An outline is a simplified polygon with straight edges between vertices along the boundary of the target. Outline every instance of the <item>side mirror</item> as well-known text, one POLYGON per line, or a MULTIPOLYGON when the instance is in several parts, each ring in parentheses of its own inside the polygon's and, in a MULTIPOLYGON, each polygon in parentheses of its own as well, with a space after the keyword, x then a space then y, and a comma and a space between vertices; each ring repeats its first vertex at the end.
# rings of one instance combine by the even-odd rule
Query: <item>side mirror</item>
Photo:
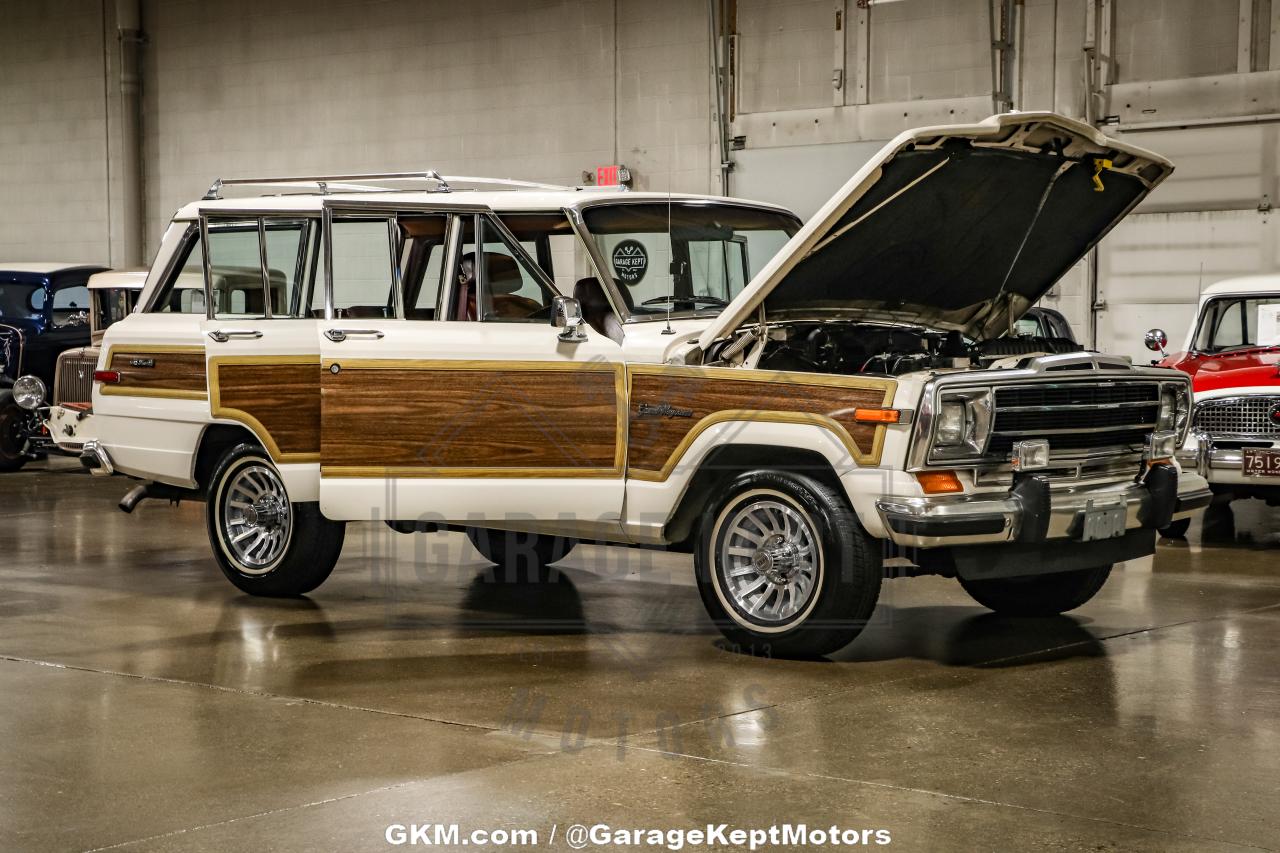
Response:
POLYGON ((1166 333, 1162 329, 1154 328, 1146 333, 1144 340, 1145 345, 1150 351, 1159 352, 1161 356, 1165 355, 1165 348, 1168 342, 1166 333))
POLYGON ((551 315, 551 326, 564 329, 558 336, 559 340, 569 342, 581 342, 588 339, 583 329, 584 322, 579 301, 571 297, 555 296, 553 300, 551 315))

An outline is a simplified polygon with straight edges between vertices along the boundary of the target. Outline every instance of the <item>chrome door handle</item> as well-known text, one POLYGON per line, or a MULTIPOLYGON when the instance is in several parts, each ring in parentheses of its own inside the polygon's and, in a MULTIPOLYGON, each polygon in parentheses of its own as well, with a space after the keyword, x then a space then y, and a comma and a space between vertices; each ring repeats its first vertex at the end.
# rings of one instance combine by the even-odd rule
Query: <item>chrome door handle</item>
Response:
POLYGON ((328 329, 324 333, 327 338, 334 342, 340 342, 351 336, 371 336, 377 339, 381 339, 385 336, 383 332, 375 329, 328 329))
POLYGON ((256 330, 238 330, 232 329, 226 330, 219 329, 208 332, 208 336, 215 341, 220 342, 226 342, 232 338, 252 338, 254 339, 263 337, 263 332, 256 330))

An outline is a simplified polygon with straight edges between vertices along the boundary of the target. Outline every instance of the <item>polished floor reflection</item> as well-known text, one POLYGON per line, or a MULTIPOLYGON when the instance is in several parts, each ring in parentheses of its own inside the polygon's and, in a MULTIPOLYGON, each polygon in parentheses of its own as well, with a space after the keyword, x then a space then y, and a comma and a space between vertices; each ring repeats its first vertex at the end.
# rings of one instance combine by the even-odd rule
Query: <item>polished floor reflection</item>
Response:
POLYGON ((244 597, 221 578, 209 553, 200 505, 146 503, 131 517, 113 508, 128 482, 92 479, 61 460, 0 479, 0 850, 385 850, 387 824, 445 822, 468 828, 564 828, 574 823, 663 828, 725 823, 752 827, 784 822, 890 829, 895 850, 1277 850, 1280 840, 1280 510, 1252 501, 1214 507, 1183 541, 1162 541, 1157 557, 1118 570, 1096 600, 1066 617, 1021 620, 998 617, 973 604, 952 580, 926 578, 887 580, 875 622, 857 642, 826 662, 749 658, 724 647, 702 613, 687 556, 581 546, 550 576, 517 582, 496 575, 458 534, 403 536, 375 523, 352 525, 345 554, 331 580, 308 599, 269 601, 244 597))

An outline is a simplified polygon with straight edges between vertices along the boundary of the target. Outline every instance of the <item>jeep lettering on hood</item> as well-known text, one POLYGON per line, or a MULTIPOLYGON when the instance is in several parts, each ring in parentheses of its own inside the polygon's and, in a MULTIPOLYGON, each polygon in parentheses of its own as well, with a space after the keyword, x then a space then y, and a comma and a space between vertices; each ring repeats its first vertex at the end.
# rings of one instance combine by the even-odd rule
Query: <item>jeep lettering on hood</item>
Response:
POLYGON ((1156 154, 1109 139, 1091 126, 1047 113, 997 115, 977 125, 927 128, 900 134, 855 174, 755 277, 698 339, 704 349, 748 320, 763 305, 768 319, 839 317, 915 324, 943 330, 957 330, 977 340, 998 336, 1039 299, 1118 222, 1173 170, 1170 162, 1156 154))

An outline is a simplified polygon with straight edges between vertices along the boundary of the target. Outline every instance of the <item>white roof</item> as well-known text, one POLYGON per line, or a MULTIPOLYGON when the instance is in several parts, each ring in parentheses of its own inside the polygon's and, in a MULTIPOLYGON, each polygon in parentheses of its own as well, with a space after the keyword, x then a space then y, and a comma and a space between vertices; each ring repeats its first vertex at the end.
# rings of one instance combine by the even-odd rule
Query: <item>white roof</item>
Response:
POLYGON ((98 266, 94 264, 76 263, 41 262, 24 262, 6 263, 0 262, 0 273, 9 272, 43 274, 47 275, 73 269, 98 266))
POLYGON ((184 205, 173 217, 178 220, 195 219, 201 211, 318 211, 326 203, 336 206, 349 201, 355 206, 366 204, 447 207, 483 206, 496 211, 543 211, 571 208, 608 201, 638 202, 643 201, 677 202, 694 201, 748 204, 790 212, 785 208, 777 205, 743 199, 708 195, 595 189, 567 190, 522 190, 429 192, 423 191, 401 192, 358 192, 321 194, 313 193, 203 200, 184 205))
POLYGON ((141 290, 146 280, 148 273, 148 268, 141 267, 129 269, 118 270, 96 273, 89 278, 87 286, 91 289, 98 289, 121 288, 141 290))
POLYGON ((1202 293, 1201 297, 1240 293, 1246 294, 1259 293, 1280 293, 1280 274, 1263 274, 1222 280, 1207 286, 1202 293))

